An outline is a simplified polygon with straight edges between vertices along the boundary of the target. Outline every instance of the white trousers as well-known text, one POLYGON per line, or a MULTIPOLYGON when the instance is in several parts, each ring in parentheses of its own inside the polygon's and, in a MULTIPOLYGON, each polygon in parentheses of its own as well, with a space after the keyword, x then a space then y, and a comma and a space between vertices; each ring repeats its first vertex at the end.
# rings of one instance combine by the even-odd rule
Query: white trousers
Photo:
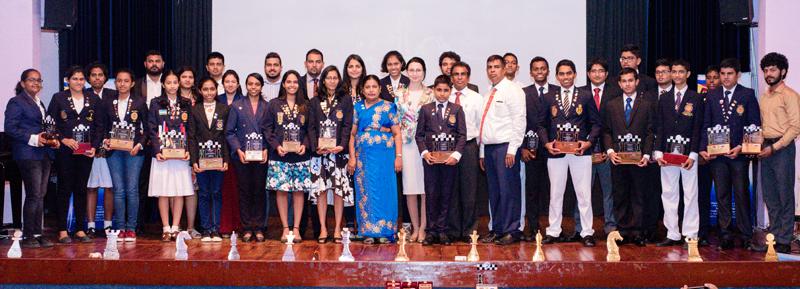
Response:
POLYGON ((591 156, 579 156, 568 154, 562 158, 549 158, 547 164, 550 183, 550 198, 548 220, 549 218, 549 225, 546 230, 546 234, 553 237, 558 237, 562 230, 561 226, 563 214, 563 201, 568 177, 567 173, 570 173, 576 194, 580 218, 581 225, 582 231, 579 232, 581 237, 593 235, 594 231, 592 226, 593 220, 591 197, 591 177, 592 167, 591 156))
POLYGON ((673 240, 681 240, 683 236, 697 238, 699 227, 698 183, 697 174, 697 163, 695 163, 689 171, 676 166, 663 166, 660 170, 662 189, 662 193, 661 197, 664 210, 664 216, 663 223, 667 230, 667 238, 673 240), (683 185, 684 196, 683 200, 684 204, 684 210, 682 227, 683 232, 679 229, 678 222, 679 218, 678 213, 678 209, 680 198, 680 190, 679 183, 683 185))

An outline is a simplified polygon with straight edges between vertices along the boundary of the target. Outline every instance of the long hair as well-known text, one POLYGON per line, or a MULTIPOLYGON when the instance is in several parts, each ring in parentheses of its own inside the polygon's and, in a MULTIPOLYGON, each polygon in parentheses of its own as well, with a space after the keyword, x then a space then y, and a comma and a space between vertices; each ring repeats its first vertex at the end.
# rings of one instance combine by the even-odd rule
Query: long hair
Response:
POLYGON ((39 73, 39 71, 35 69, 31 68, 25 70, 21 73, 20 80, 16 85, 15 90, 15 95, 19 95, 20 94, 24 91, 24 87, 22 86, 22 82, 26 81, 26 80, 29 76, 29 74, 35 72, 39 73))
MULTIPOLYGON (((279 92, 278 98, 285 100, 288 94, 284 86, 287 80, 289 75, 294 75, 298 81, 298 85, 305 85, 300 83, 300 76, 298 72, 294 70, 288 70, 283 76, 281 82, 281 86, 279 92)), ((304 94, 302 89, 298 89, 295 96, 295 102, 298 106, 300 112, 305 112, 306 106, 308 101, 304 94)))
POLYGON ((191 72, 193 78, 197 79, 197 75, 194 69, 190 66, 181 66, 177 72, 179 82, 179 86, 178 95, 182 97, 190 98, 194 98, 195 102, 200 95, 198 87, 199 87, 198 82, 195 80, 189 89, 190 89, 192 95, 186 96, 181 94, 182 90, 180 76, 186 72, 191 72))
MULTIPOLYGON (((169 105, 167 93, 164 85, 165 81, 168 76, 173 75, 180 81, 179 75, 175 73, 176 72, 170 69, 167 69, 162 73, 160 81, 162 83, 161 94, 161 98, 162 100, 160 104, 165 107, 169 105)), ((191 106, 191 100, 184 98, 180 94, 180 86, 177 92, 177 102, 182 110, 188 110, 191 106)))
MULTIPOLYGON (((225 80, 228 76, 233 76, 236 80, 239 85, 238 86, 236 92, 238 94, 243 94, 242 89, 242 84, 240 80, 239 76, 237 72, 233 70, 228 70, 226 71, 225 71, 222 77, 222 84, 224 88, 224 84, 225 80)), ((262 87, 263 85, 263 80, 262 82, 262 87)))
POLYGON ((326 97, 326 99, 329 94, 333 94, 334 97, 338 97, 343 93, 342 84, 342 78, 340 73, 336 66, 330 65, 325 68, 321 73, 320 78, 323 82, 323 84, 318 86, 318 95, 321 96, 326 97), (335 73, 339 79, 339 82, 333 92, 329 92, 327 87, 324 82, 329 74, 335 73))
POLYGON ((362 94, 361 93, 360 85, 364 80, 367 74, 366 68, 363 59, 359 55, 355 54, 350 54, 347 58, 344 63, 342 71, 343 78, 341 86, 342 86, 342 91, 349 94, 353 88, 351 84, 352 79, 347 72, 347 68, 350 62, 353 60, 357 61, 362 67, 362 73, 358 76, 358 80, 355 88, 356 90, 356 95, 353 95, 354 97, 362 94))

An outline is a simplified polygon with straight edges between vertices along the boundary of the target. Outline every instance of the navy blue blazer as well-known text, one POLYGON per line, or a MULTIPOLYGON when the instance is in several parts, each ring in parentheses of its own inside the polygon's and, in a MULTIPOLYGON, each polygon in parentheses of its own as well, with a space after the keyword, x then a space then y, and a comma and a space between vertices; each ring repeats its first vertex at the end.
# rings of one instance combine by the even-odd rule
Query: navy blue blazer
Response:
POLYGON ((315 126, 311 125, 311 111, 310 106, 307 102, 302 108, 298 102, 298 114, 293 120, 283 111, 287 106, 287 100, 280 98, 276 98, 269 102, 263 127, 267 141, 270 145, 269 156, 270 160, 293 163, 308 160, 315 149, 311 146, 310 137, 316 135, 314 130, 315 126), (300 128, 300 142, 306 147, 303 156, 296 153, 288 153, 282 157, 277 152, 277 148, 283 143, 285 131, 284 126, 293 123, 300 128))
MULTIPOLYGON (((226 93, 221 93, 223 94, 218 95, 216 99, 219 102, 227 105, 228 101, 227 98, 228 98, 226 93)), ((234 102, 239 99, 244 98, 244 94, 243 96, 242 94, 237 92, 234 96, 233 102, 234 100, 234 102)), ((231 106, 233 104, 232 102, 231 106)))
POLYGON ((707 129, 718 124, 723 126, 727 124, 730 129, 730 147, 734 148, 742 143, 743 133, 744 127, 754 124, 758 126, 761 126, 760 110, 758 102, 752 89, 737 84, 732 94, 731 103, 726 109, 730 110, 729 120, 725 123, 721 102, 723 100, 724 88, 721 86, 716 89, 709 92, 706 96, 706 102, 703 125, 701 136, 700 150, 705 152, 708 142, 707 129))
POLYGON ((246 97, 241 98, 233 102, 229 109, 225 135, 230 149, 232 157, 238 160, 237 150, 246 151, 246 135, 254 132, 262 136, 262 149, 268 149, 266 140, 267 136, 263 129, 266 117, 268 104, 260 95, 255 116, 252 111, 252 106, 250 100, 246 97))
MULTIPOLYGON (((534 83, 522 89, 526 96, 526 133, 532 131, 538 134, 539 132, 539 114, 542 109, 543 95, 541 97, 534 83)), ((545 155, 546 151, 540 137, 540 143, 537 150, 537 155, 545 155)), ((548 84, 548 92, 559 89, 559 86, 548 84)), ((527 140, 524 140, 523 147, 527 147, 527 140)))
POLYGON ((337 130, 336 134, 337 142, 337 146, 342 146, 343 150, 338 154, 347 154, 349 150, 349 142, 351 130, 353 123, 353 117, 354 109, 352 97, 342 94, 337 97, 336 105, 331 108, 326 116, 321 107, 322 97, 313 98, 310 102, 312 124, 314 128, 315 135, 310 140, 315 152, 318 145, 318 139, 321 133, 321 123, 327 120, 337 123, 337 130))
POLYGON ((46 147, 34 147, 28 145, 31 135, 38 134, 43 132, 43 121, 40 109, 45 107, 43 103, 36 104, 34 99, 25 92, 22 92, 9 100, 5 110, 5 117, 4 130, 11 143, 12 153, 12 158, 17 161, 24 160, 39 160, 52 159, 54 155, 53 149, 46 147))
MULTIPOLYGON (((110 132, 113 128, 113 123, 121 121, 118 115, 119 95, 113 94, 103 99, 98 109, 96 125, 95 136, 92 143, 95 148, 100 148, 102 145, 102 140, 110 138, 110 132)), ((128 108, 124 120, 129 124, 133 124, 136 130, 133 141, 135 145, 140 144, 145 148, 147 138, 148 124, 147 120, 149 115, 145 100, 141 98, 136 97, 131 93, 126 101, 128 108)))
MULTIPOLYGON (((562 124, 569 123, 580 128, 579 140, 586 141, 595 140, 601 134, 602 125, 600 117, 591 95, 580 89, 573 87, 578 93, 577 100, 573 100, 571 105, 568 111, 563 111, 560 106, 559 101, 561 94, 561 88, 557 87, 554 89, 550 89, 543 98, 538 120, 539 128, 538 136, 543 143, 547 143, 556 139, 557 133, 557 125, 562 124)), ((565 154, 551 155, 548 151, 547 156, 550 158, 561 158, 565 154)), ((592 149, 586 149, 582 155, 591 155, 592 149)), ((574 95, 568 96, 574 98, 574 95)))
POLYGON ((685 138, 689 138, 690 140, 686 147, 688 150, 684 152, 687 156, 690 152, 700 153, 700 138, 703 122, 704 102, 702 97, 693 90, 687 89, 677 112, 675 109, 675 90, 673 86, 673 89, 661 95, 658 103, 655 121, 655 149, 667 153, 670 151, 667 143, 667 139, 676 135, 680 135, 685 138))
MULTIPOLYGON (((393 93, 389 93, 392 89, 391 76, 387 76, 381 79, 380 80, 380 87, 381 89, 380 98, 393 103, 395 98, 393 93)), ((406 76, 401 74, 399 82, 407 88, 411 80, 406 76)))
MULTIPOLYGON (((101 102, 100 98, 93 93, 83 92, 84 102, 84 106, 79 114, 73 106, 74 104, 71 97, 71 92, 67 90, 58 92, 53 95, 48 108, 48 113, 55 121, 57 129, 60 135, 59 140, 66 138, 73 138, 73 129, 80 125, 89 126, 89 136, 94 136, 95 134, 97 119, 101 102)), ((71 149, 66 146, 61 146, 60 151, 71 153, 71 149)))
POLYGON ((117 90, 108 88, 103 88, 101 95, 97 95, 92 88, 87 88, 86 91, 94 95, 99 97, 102 101, 103 100, 110 97, 115 95, 118 94, 117 90))
POLYGON ((159 130, 159 126, 166 124, 168 130, 180 131, 182 126, 186 134, 186 145, 187 153, 193 139, 190 137, 193 133, 189 124, 191 117, 191 105, 190 100, 177 96, 178 106, 174 111, 169 108, 169 101, 167 96, 161 96, 152 100, 150 105, 149 114, 147 119, 149 135, 147 136, 150 143, 151 148, 154 155, 161 151, 161 142, 158 136, 159 130))
POLYGON ((444 113, 444 117, 440 119, 436 111, 437 101, 422 105, 418 114, 418 120, 415 138, 420 153, 426 150, 431 152, 434 151, 433 136, 437 135, 441 133, 445 133, 455 137, 455 150, 462 154, 464 153, 464 148, 466 141, 466 128, 465 115, 462 107, 451 102, 447 102, 444 113))
POLYGON ((190 121, 191 131, 194 133, 189 137, 193 140, 190 143, 190 153, 191 163, 199 163, 200 155, 200 144, 204 143, 210 140, 217 142, 221 145, 221 151, 223 155, 223 159, 225 163, 229 163, 228 146, 225 133, 225 122, 228 118, 229 108, 226 103, 215 101, 215 111, 213 115, 209 127, 209 122, 205 111, 204 104, 202 101, 196 103, 192 108, 192 115, 190 121))

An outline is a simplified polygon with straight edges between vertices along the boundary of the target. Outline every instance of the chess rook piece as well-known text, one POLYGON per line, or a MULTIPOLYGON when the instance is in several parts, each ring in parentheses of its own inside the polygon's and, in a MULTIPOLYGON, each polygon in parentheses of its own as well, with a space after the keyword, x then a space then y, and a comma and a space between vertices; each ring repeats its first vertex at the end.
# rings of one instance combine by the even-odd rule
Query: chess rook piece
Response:
POLYGON ((293 233, 293 231, 290 231, 286 238, 287 240, 286 246, 287 244, 287 246, 285 251, 282 257, 282 261, 295 261, 295 255, 293 251, 293 241, 296 236, 293 233))
POLYGON ((235 231, 233 231, 230 237, 231 246, 228 255, 228 260, 240 260, 240 254, 238 253, 237 244, 238 236, 235 231))
POLYGON ((619 262, 620 260, 619 248, 616 241, 622 241, 623 237, 619 233, 618 231, 613 231, 608 234, 607 241, 606 246, 607 244, 607 256, 606 258, 608 262, 619 262))
POLYGON ((176 237, 176 247, 175 260, 188 260, 188 247, 186 243, 185 242, 186 239, 191 239, 191 237, 188 233, 187 231, 180 231, 176 237))
POLYGON ((10 258, 21 258, 22 254, 22 253, 20 245, 20 240, 22 240, 22 232, 19 230, 15 230, 12 237, 13 242, 12 245, 7 253, 7 257, 10 258))
POLYGON ((339 261, 344 262, 351 262, 355 261, 349 247, 350 243, 350 232, 348 228, 343 228, 342 233, 342 242, 343 248, 341 256, 339 257, 339 261))
POLYGON ((407 233, 406 232, 404 228, 401 228, 398 233, 398 251, 397 255, 395 259, 396 262, 405 262, 409 261, 409 257, 407 255, 405 248, 406 242, 405 238, 407 233))
POLYGON ((103 255, 103 259, 110 260, 117 260, 120 258, 118 250, 117 244, 118 234, 121 232, 118 230, 108 230, 106 233, 107 238, 106 245, 103 255))
POLYGON ((699 253, 698 244, 698 239, 696 238, 686 237, 686 241, 688 248, 688 262, 703 262, 703 260, 700 255, 699 253))
POLYGON ((536 238, 536 247, 534 255, 532 259, 533 262, 541 262, 546 261, 546 259, 543 253, 542 246, 542 237, 541 233, 537 231, 536 238))
POLYGON ((778 256, 775 250, 774 245, 776 244, 774 235, 772 233, 768 233, 766 236, 766 240, 765 244, 768 246, 767 251, 764 260, 768 262, 774 262, 778 261, 778 256))
POLYGON ((471 235, 470 234, 471 242, 471 247, 470 252, 469 252, 467 257, 467 261, 472 262, 476 262, 480 261, 480 259, 477 248, 478 240, 478 235, 476 230, 475 229, 471 235))

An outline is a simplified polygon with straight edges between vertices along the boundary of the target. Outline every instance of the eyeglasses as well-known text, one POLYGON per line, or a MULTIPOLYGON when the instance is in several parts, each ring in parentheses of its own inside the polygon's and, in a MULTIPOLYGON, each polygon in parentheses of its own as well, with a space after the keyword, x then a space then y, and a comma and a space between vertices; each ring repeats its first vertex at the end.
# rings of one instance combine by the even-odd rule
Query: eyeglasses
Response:
POLYGON ((25 81, 30 82, 39 83, 37 84, 42 84, 43 82, 43 80, 42 79, 34 78, 28 78, 26 79, 25 80, 25 81))
POLYGON ((630 61, 634 61, 638 58, 634 56, 630 56, 628 57, 620 57, 620 62, 630 61))

